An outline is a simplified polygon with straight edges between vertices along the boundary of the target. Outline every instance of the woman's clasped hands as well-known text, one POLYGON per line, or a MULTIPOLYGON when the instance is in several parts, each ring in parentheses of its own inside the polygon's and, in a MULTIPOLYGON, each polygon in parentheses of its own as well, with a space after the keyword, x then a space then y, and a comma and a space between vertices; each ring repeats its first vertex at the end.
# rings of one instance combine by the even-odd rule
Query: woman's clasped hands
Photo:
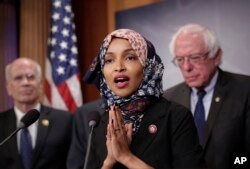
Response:
POLYGON ((109 166, 113 166, 117 161, 122 163, 126 161, 132 154, 129 148, 130 144, 132 140, 132 123, 124 124, 124 122, 122 116, 121 111, 118 106, 112 105, 114 106, 110 106, 109 115, 109 122, 107 126, 107 133, 106 138, 107 136, 106 144, 108 153, 106 158, 104 162, 105 165, 109 166))

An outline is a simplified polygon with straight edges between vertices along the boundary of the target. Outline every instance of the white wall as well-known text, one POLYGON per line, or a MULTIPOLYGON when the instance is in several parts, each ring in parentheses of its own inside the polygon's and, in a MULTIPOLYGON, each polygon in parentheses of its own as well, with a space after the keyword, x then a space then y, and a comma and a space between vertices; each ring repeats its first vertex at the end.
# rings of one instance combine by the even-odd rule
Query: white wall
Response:
POLYGON ((208 26, 216 32, 221 43, 224 54, 223 55, 223 59, 221 67, 222 69, 239 73, 250 75, 250 17, 250 0, 166 0, 166 1, 152 5, 125 11, 117 13, 116 20, 117 24, 117 28, 129 28, 138 31, 153 43, 157 52, 161 57, 165 65, 165 69, 163 83, 164 89, 166 89, 184 80, 183 79, 178 69, 171 62, 172 58, 169 52, 168 45, 172 35, 179 26, 189 23, 197 23, 208 26))

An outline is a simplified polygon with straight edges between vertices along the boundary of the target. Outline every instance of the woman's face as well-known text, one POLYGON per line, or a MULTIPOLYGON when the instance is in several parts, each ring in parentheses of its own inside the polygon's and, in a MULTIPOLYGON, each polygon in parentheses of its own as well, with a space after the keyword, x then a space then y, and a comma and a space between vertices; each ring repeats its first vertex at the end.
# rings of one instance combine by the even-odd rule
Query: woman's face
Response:
POLYGON ((104 61, 103 75, 109 88, 118 96, 123 97, 128 97, 138 89, 142 81, 144 76, 143 71, 143 67, 139 60, 138 56, 137 56, 135 51, 132 48, 130 44, 127 39, 114 38, 111 42, 105 56, 104 61))

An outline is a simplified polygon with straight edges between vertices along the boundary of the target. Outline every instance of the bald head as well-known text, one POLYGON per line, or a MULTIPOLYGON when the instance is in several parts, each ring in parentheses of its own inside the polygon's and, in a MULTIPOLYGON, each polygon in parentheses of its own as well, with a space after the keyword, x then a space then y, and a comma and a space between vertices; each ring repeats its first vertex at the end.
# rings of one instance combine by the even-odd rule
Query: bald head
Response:
POLYGON ((28 65, 32 66, 32 64, 35 69, 36 69, 36 73, 38 80, 41 80, 42 76, 41 67, 37 62, 31 59, 22 57, 23 58, 20 58, 16 59, 7 65, 5 69, 5 77, 7 82, 10 81, 11 77, 11 75, 12 69, 19 65, 20 66, 24 65, 22 66, 24 67, 28 65))
POLYGON ((6 66, 6 79, 7 83, 6 85, 9 96, 13 98, 15 106, 24 111, 25 112, 31 108, 34 108, 38 103, 42 88, 41 73, 41 68, 39 64, 35 61, 28 58, 18 58, 6 66))

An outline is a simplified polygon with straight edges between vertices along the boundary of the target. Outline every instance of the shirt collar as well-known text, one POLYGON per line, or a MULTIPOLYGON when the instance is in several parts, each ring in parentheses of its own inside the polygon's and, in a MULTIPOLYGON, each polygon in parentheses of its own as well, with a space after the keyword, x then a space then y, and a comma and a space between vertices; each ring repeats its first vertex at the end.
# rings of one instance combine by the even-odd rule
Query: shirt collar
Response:
MULTIPOLYGON (((218 74, 219 74, 218 70, 217 70, 212 78, 210 82, 204 89, 206 92, 207 93, 211 92, 214 88, 217 80, 218 78, 218 74)), ((196 88, 192 88, 193 93, 197 94, 198 90, 196 88)))
MULTIPOLYGON (((15 106, 14 108, 15 116, 16 114, 16 118, 17 122, 16 120, 17 127, 19 125, 20 121, 25 114, 27 112, 23 112, 15 106)), ((33 108, 39 111, 40 113, 41 104, 39 103, 33 108)))

